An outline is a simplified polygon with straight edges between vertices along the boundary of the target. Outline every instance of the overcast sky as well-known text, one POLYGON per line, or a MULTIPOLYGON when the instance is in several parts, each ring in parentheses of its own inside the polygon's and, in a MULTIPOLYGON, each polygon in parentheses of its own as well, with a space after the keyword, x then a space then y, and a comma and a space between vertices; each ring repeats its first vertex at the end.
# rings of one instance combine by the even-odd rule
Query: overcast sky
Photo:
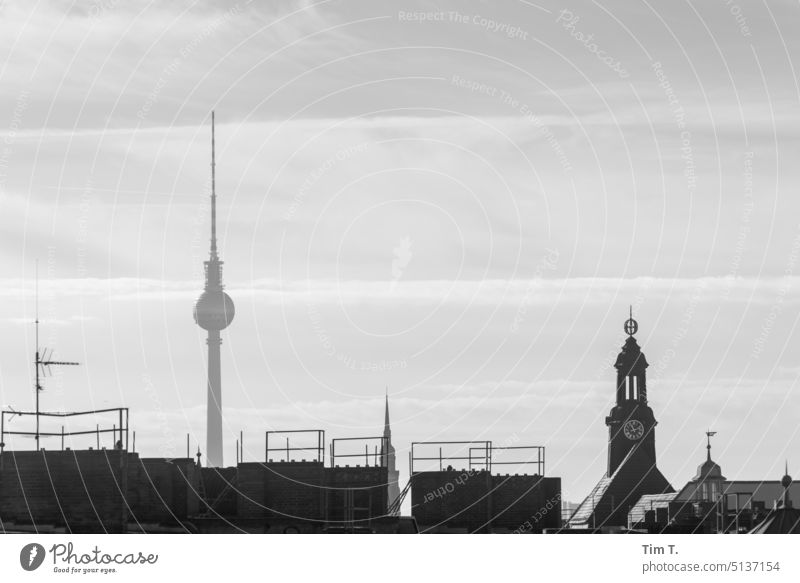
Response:
POLYGON ((43 409, 129 406, 138 450, 146 455, 182 455, 187 431, 194 447, 205 444, 205 335, 192 321, 192 303, 202 289, 202 262, 208 255, 211 109, 216 111, 220 249, 237 318, 223 334, 223 386, 226 462, 234 463, 234 435, 245 431, 245 459, 263 460, 264 432, 270 429, 325 428, 328 438, 380 434, 385 386, 389 388, 395 445, 404 482, 410 441, 471 439, 547 446, 548 474, 561 477, 565 499, 580 501, 606 469, 605 419, 614 397, 614 362, 631 303, 640 325, 638 339, 650 363, 648 394, 657 419, 658 464, 675 487, 686 483, 704 457, 704 431, 716 429, 714 455, 728 478, 780 479, 784 462, 800 468, 800 334, 797 330, 800 287, 800 91, 792 55, 800 54, 800 8, 796 1, 637 1, 562 2, 450 2, 376 1, 161 3, 106 0, 72 2, 0 2, 0 402, 18 409, 33 407, 34 264, 39 258, 41 343, 82 364, 44 380, 43 409))

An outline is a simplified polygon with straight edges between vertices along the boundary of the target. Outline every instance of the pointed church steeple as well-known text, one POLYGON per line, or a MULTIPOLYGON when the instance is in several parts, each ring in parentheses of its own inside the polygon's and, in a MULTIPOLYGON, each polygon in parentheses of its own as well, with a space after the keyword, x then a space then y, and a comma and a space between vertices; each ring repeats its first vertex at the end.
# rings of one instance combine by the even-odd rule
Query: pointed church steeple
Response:
POLYGON ((385 418, 384 437, 389 438, 391 437, 390 419, 389 414, 388 392, 388 388, 387 386, 385 397, 385 418))
POLYGON ((399 495, 399 472, 396 468, 396 452, 391 440, 391 433, 388 396, 388 386, 385 393, 385 411, 384 430, 381 451, 382 466, 387 468, 387 509, 391 504, 399 495))

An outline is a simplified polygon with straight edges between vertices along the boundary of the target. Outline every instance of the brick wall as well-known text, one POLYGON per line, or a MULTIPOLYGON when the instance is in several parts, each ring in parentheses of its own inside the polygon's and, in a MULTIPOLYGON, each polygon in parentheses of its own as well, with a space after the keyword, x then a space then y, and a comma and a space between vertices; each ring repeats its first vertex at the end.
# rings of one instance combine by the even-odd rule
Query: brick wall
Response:
POLYGON ((199 513, 199 472, 194 460, 187 458, 168 460, 161 458, 140 458, 136 455, 129 469, 129 502, 131 507, 132 521, 177 526, 188 517, 199 513))
POLYGON ((420 472, 413 476, 411 494, 413 515, 423 531, 498 532, 520 530, 526 532, 540 532, 545 528, 560 526, 560 500, 561 486, 559 478, 545 478, 537 475, 503 476, 493 476, 484 470, 471 473, 463 471, 420 472))
POLYGON ((324 520, 324 466, 318 462, 273 462, 268 464, 258 463, 241 463, 237 469, 237 516, 241 518, 257 518, 287 520, 324 520))
POLYGON ((0 464, 0 515, 3 521, 46 526, 64 527, 73 532, 120 532, 127 520, 124 494, 127 490, 127 470, 130 454, 115 450, 84 450, 48 452, 43 451, 3 452, 0 464))
POLYGON ((118 532, 131 523, 141 523, 177 526, 189 516, 197 514, 199 508, 197 467, 191 459, 172 460, 139 458, 138 454, 115 450, 83 450, 43 451, 6 451, 0 457, 0 517, 5 522, 67 529, 74 532, 118 532))
POLYGON ((328 521, 333 524, 343 522, 348 514, 346 506, 352 502, 354 509, 352 516, 356 525, 366 526, 372 518, 383 517, 386 513, 388 492, 388 467, 335 467, 326 469, 327 478, 326 482, 327 488, 328 521), (352 491, 350 495, 345 492, 352 491))

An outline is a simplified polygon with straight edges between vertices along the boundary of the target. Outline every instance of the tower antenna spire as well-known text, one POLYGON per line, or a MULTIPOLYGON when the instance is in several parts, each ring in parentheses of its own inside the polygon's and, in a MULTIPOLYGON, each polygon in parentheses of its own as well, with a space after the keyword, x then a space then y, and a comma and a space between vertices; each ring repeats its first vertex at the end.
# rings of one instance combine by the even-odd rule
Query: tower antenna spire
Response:
POLYGON ((217 257, 216 221, 216 204, 215 181, 215 113, 212 109, 211 116, 212 125, 211 150, 211 248, 210 252, 212 257, 217 257))

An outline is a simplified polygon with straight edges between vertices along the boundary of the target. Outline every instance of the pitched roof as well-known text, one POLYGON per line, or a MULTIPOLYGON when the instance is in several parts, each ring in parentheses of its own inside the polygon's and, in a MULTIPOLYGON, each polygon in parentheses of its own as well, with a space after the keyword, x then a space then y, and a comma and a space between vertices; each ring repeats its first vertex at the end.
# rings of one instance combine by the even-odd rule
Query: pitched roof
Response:
POLYGON ((609 526, 617 526, 620 521, 627 523, 627 508, 641 499, 641 495, 670 493, 674 496, 674 491, 669 483, 653 463, 643 476, 640 469, 631 467, 630 461, 637 455, 635 447, 625 457, 611 477, 604 475, 569 519, 568 526, 575 528, 583 528, 609 526))
POLYGON ((660 508, 668 508, 670 503, 676 499, 677 492, 670 493, 650 494, 643 495, 629 511, 629 522, 633 524, 644 520, 646 512, 652 510, 656 510, 660 508))
POLYGON ((771 511, 765 519, 751 530, 749 534, 800 534, 800 509, 789 507, 781 507, 771 511))

